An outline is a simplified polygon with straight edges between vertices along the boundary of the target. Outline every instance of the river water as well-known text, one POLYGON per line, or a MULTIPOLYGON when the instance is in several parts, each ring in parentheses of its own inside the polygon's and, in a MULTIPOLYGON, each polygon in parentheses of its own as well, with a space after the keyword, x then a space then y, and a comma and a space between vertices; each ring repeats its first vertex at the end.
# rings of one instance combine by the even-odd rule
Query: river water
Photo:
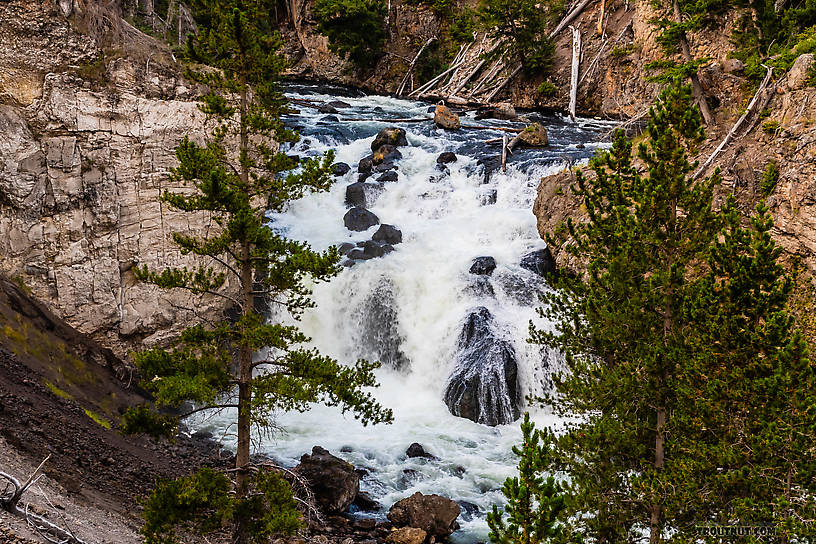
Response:
MULTIPOLYGON (((391 123, 381 120, 430 116, 427 103, 372 96, 343 89, 291 84, 285 89, 289 97, 321 101, 341 100, 351 105, 335 114, 318 113, 314 108, 297 106, 301 113, 286 120, 300 131, 302 139, 288 152, 308 156, 335 149, 336 160, 351 164, 351 171, 338 178, 330 192, 308 196, 292 204, 287 213, 270 216, 272 227, 318 248, 368 240, 378 227, 362 232, 350 232, 344 225, 346 185, 357 181, 357 161, 370 154, 373 138, 383 127, 400 126, 406 130, 409 146, 400 148, 403 158, 397 162, 398 182, 387 182, 369 208, 383 222, 400 228, 404 240, 384 257, 354 263, 331 282, 314 286, 315 308, 304 315, 300 326, 322 353, 350 362, 361 357, 387 362, 377 373, 381 386, 373 392, 380 402, 394 411, 394 424, 365 427, 337 410, 319 406, 307 413, 280 413, 277 422, 286 432, 261 439, 260 450, 288 467, 296 465, 300 456, 318 444, 367 472, 360 486, 382 504, 381 518, 393 503, 417 491, 444 495, 464 504, 460 530, 451 537, 455 543, 487 541, 486 511, 502 499, 500 488, 505 478, 514 474, 516 461, 510 448, 521 439, 517 422, 491 427, 451 415, 443 399, 446 383, 457 362, 460 331, 469 312, 478 307, 488 308, 498 334, 512 345, 518 364, 518 379, 522 395, 541 393, 559 356, 526 343, 530 319, 545 327, 536 316, 537 292, 547 286, 540 277, 518 265, 523 255, 546 246, 537 233, 532 207, 540 177, 585 160, 605 144, 599 141, 612 124, 583 118, 573 125, 561 116, 524 114, 548 128, 550 147, 537 150, 518 150, 510 159, 507 172, 494 171, 487 182, 478 158, 497 157, 500 147, 483 142, 503 136, 499 130, 467 129, 446 133, 430 123, 391 123), (468 273, 474 257, 493 256, 498 267, 486 281, 468 273), (406 458, 406 448, 416 441, 438 459, 406 458), (435 160, 443 151, 454 151, 458 158, 442 173, 435 160)), ((212 432, 229 446, 235 438, 225 431, 235 414, 201 415, 191 426, 212 432)), ((471 113, 462 116, 462 125, 524 127, 524 123, 493 120, 476 121, 471 113)), ((539 425, 556 426, 560 423, 544 408, 526 407, 539 425)))

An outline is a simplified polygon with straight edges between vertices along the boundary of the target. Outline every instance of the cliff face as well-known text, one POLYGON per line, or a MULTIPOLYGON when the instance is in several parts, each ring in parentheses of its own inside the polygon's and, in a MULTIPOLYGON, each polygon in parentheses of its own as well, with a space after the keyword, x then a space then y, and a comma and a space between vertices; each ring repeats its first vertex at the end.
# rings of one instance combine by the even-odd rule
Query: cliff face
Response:
POLYGON ((94 40, 74 30, 73 21, 82 5, 68 3, 68 9, 51 2, 18 0, 0 4, 0 134, 0 229, 0 270, 18 276, 72 326, 97 338, 122 356, 133 348, 161 341, 188 323, 193 311, 208 312, 215 308, 179 293, 169 293, 135 282, 133 267, 137 264, 153 267, 178 266, 186 262, 168 237, 175 230, 205 231, 210 225, 207 216, 191 218, 170 211, 157 199, 164 189, 177 189, 168 180, 168 170, 175 164, 174 149, 184 135, 202 133, 205 119, 193 101, 194 95, 168 66, 157 62, 162 50, 156 41, 140 62, 134 54, 125 58, 117 51, 103 53, 94 40))

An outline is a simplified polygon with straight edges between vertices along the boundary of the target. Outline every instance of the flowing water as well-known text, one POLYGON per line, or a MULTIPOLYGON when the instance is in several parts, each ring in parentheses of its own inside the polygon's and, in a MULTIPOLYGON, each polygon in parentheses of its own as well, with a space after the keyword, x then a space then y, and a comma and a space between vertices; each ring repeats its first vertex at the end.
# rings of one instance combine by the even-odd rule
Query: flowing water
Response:
MULTIPOLYGON (((397 162, 398 181, 385 183, 369 209, 383 222, 400 228, 404 239, 386 256, 354 263, 331 282, 314 286, 315 308, 305 314, 300 326, 320 351, 346 362, 362 357, 385 362, 378 375, 381 386, 373 392, 380 402, 394 411, 394 424, 363 427, 353 417, 319 405, 307 413, 281 413, 276 421, 286 432, 263 440, 261 450, 288 467, 318 444, 367 472, 360 485, 382 504, 381 517, 393 503, 417 491, 441 494, 460 502, 464 508, 453 541, 467 543, 487 540, 486 512, 502 498, 500 488, 505 478, 515 473, 516 460, 510 449, 521 438, 517 422, 491 427, 451 415, 443 399, 449 375, 462 363, 460 337, 464 323, 474 309, 484 307, 492 317, 491 332, 508 343, 517 360, 520 395, 537 394, 547 387, 547 377, 560 357, 526 343, 530 319, 545 327, 536 316, 537 292, 547 287, 541 278, 519 266, 521 256, 546 246, 538 235, 532 209, 540 177, 586 159, 604 144, 599 141, 612 125, 587 119, 571 125, 563 117, 526 115, 547 127, 551 146, 542 150, 517 150, 504 173, 496 169, 485 184, 484 166, 477 159, 497 157, 500 146, 483 143, 503 135, 499 130, 469 129, 446 133, 430 123, 390 123, 382 120, 429 116, 428 104, 311 85, 292 85, 286 88, 289 97, 322 101, 343 100, 352 106, 335 114, 322 114, 307 106, 288 121, 299 130, 303 139, 288 152, 309 157, 334 148, 337 159, 353 167, 326 193, 310 195, 292 204, 288 212, 269 217, 273 227, 318 249, 368 240, 378 227, 352 233, 344 225, 346 187, 357 180, 357 162, 371 152, 370 145, 379 130, 392 125, 406 129, 409 146, 400 148, 403 158, 397 162), (473 258, 492 255, 498 265, 490 277, 468 274, 473 258), (406 458, 406 448, 416 441, 438 459, 406 458), (459 158, 442 173, 435 159, 444 151, 453 151, 459 158)), ((231 438, 225 431, 230 415, 202 416, 192 424, 222 437, 229 446, 231 438)), ((492 120, 475 121, 470 113, 462 116, 463 125, 523 127, 520 123, 492 120)), ((539 425, 555 426, 558 421, 544 409, 525 407, 539 425)))

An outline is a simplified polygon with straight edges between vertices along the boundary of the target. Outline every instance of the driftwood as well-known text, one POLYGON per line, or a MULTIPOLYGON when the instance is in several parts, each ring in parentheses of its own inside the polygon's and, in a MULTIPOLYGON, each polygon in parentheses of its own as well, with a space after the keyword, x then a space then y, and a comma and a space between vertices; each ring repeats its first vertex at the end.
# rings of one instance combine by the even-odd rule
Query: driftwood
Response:
POLYGON ((513 133, 520 133, 525 129, 521 129, 506 127, 496 127, 480 125, 461 125, 461 128, 465 128, 483 130, 494 130, 513 133))
POLYGON ((472 97, 476 95, 481 88, 487 83, 493 80, 493 79, 503 68, 503 63, 499 62, 493 65, 479 81, 472 91, 470 92, 468 96, 472 97))
POLYGON ((41 516, 28 511, 30 505, 26 504, 24 509, 20 508, 19 504, 24 493, 30 489, 41 478, 38 474, 50 457, 49 454, 22 485, 15 477, 0 471, 0 477, 6 481, 5 489, 0 492, 0 509, 21 518, 45 540, 53 544, 87 544, 74 535, 68 527, 64 528, 52 523, 41 516))
POLYGON ((477 65, 460 83, 450 94, 457 95, 466 85, 479 70, 484 66, 486 62, 485 60, 481 60, 477 65))
POLYGON ((428 121, 433 121, 433 118, 427 117, 423 117, 419 118, 399 118, 389 119, 383 118, 379 119, 361 118, 343 118, 339 120, 342 122, 369 122, 392 123, 416 123, 428 121))
POLYGON ((744 114, 738 119, 725 137, 704 163, 695 173, 691 179, 697 179, 711 164, 714 160, 730 142, 747 118, 755 109, 761 95, 769 83, 773 72, 773 67, 763 65, 767 71, 766 75, 752 99, 749 103, 744 114))
POLYGON ((576 118, 577 94, 579 69, 581 52, 581 37, 580 30, 574 27, 570 27, 573 35, 572 56, 572 61, 570 87, 569 112, 570 118, 574 124, 576 118))
POLYGON ((506 166, 507 156, 508 144, 506 132, 502 138, 502 144, 501 163, 502 171, 506 173, 507 169, 506 166))
POLYGON ((604 27, 603 23, 606 12, 606 0, 601 0, 600 12, 596 30, 596 34, 599 36, 603 36, 604 31, 604 27))
POLYGON ((412 77, 415 66, 418 59, 427 46, 428 46, 438 38, 432 37, 427 40, 419 50, 411 62, 405 75, 397 91, 397 95, 401 95, 404 91, 406 85, 410 77, 412 77))

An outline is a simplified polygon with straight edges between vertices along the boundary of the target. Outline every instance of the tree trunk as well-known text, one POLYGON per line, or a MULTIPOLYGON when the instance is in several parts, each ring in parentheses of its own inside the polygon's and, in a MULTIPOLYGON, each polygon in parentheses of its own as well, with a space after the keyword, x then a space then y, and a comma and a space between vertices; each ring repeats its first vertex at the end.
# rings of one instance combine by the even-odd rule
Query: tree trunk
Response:
MULTIPOLYGON (((249 347, 241 346, 240 353, 238 383, 238 407, 236 469, 236 498, 244 498, 248 495, 251 418, 251 405, 252 353, 249 347)), ((246 315, 253 310, 253 285, 250 241, 244 240, 241 246, 241 314, 246 315)), ((248 102, 246 81, 242 79, 240 99, 240 152, 241 158, 248 152, 248 129, 247 124, 248 102)), ((245 520, 238 516, 235 521, 236 525, 233 540, 236 544, 248 544, 250 535, 248 533, 245 520)), ((245 161, 241 159, 240 179, 248 187, 249 174, 245 161)))
MULTIPOLYGON (((702 89, 696 70, 690 77, 692 85, 692 94, 700 109, 704 121, 706 125, 710 125, 714 124, 715 120, 709 108, 702 89)), ((685 32, 680 32, 679 39, 682 54, 685 62, 691 62, 693 59, 685 32)), ((678 0, 673 0, 673 10, 675 22, 679 24, 682 22, 682 16, 679 5, 678 0)))

